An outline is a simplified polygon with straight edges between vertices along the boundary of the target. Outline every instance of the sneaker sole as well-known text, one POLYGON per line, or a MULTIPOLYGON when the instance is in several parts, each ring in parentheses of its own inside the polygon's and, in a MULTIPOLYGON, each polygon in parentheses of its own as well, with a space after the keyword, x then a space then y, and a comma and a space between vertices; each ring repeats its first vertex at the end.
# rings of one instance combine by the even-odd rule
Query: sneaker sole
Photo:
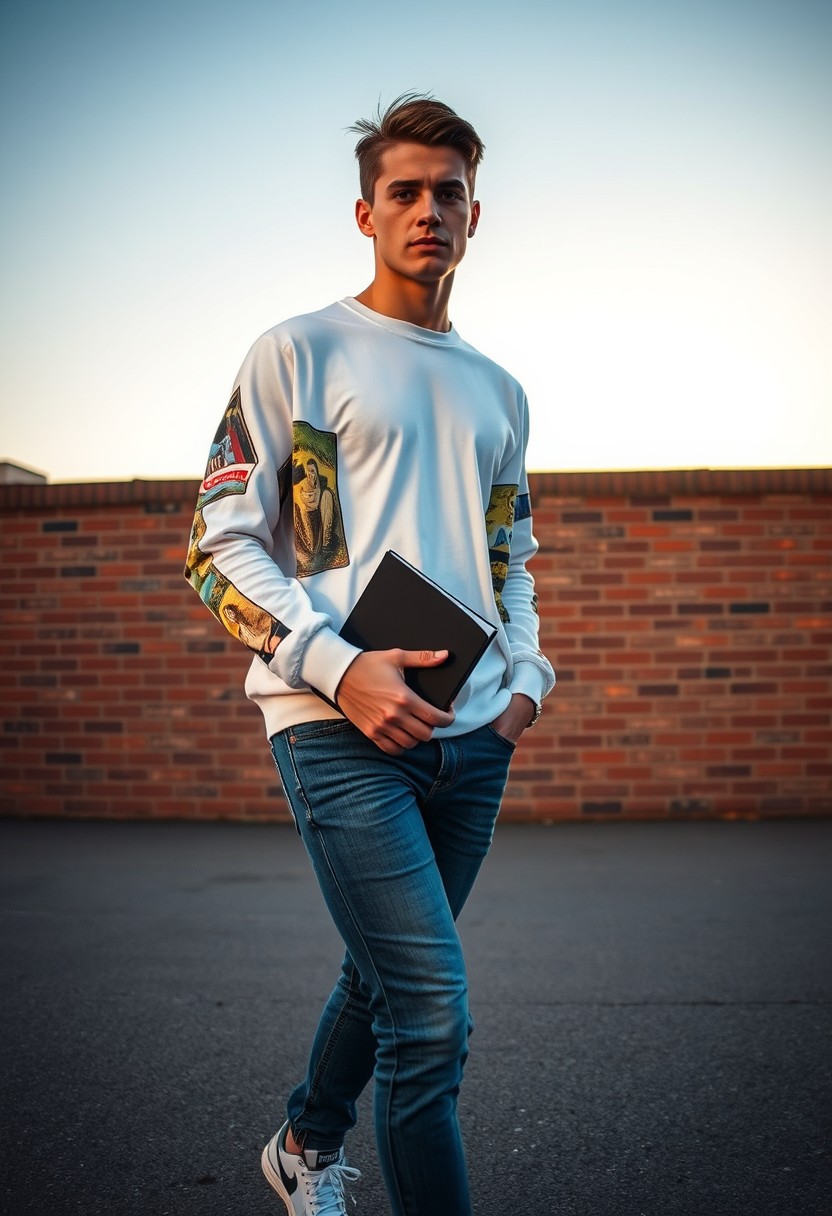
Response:
MULTIPOLYGON (((296 1216, 294 1206, 290 1197, 283 1184, 279 1174, 275 1169, 268 1155, 270 1146, 276 1141, 272 1140, 264 1149, 261 1156, 261 1165, 262 1171, 268 1183, 284 1202, 288 1216, 296 1216)), ((275 1151, 277 1147, 275 1143, 275 1151)))

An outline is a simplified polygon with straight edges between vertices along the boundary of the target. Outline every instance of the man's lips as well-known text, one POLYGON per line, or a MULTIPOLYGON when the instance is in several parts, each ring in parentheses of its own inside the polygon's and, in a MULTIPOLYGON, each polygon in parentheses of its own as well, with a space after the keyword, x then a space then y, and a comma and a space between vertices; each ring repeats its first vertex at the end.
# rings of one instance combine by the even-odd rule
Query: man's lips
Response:
POLYGON ((443 247, 448 243, 441 239, 436 237, 425 237, 423 238, 419 238, 411 242, 411 246, 432 247, 443 247))

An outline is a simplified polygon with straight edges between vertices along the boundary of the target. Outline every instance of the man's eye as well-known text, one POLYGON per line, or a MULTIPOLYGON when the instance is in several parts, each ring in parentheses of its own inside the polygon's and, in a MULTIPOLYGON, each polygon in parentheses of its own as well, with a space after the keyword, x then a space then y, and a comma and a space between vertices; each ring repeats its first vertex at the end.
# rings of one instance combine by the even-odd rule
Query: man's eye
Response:
POLYGON ((463 198, 462 194, 456 190, 447 190, 442 192, 441 196, 444 201, 461 201, 463 198))

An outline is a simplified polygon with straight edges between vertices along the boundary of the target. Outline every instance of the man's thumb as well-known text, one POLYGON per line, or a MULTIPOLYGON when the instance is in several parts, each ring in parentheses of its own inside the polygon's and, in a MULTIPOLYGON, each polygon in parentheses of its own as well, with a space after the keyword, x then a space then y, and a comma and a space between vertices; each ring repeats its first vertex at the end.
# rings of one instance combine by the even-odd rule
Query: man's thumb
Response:
POLYGON ((448 659, 449 650, 422 650, 418 651, 404 651, 401 665, 404 667, 427 667, 439 665, 448 659))

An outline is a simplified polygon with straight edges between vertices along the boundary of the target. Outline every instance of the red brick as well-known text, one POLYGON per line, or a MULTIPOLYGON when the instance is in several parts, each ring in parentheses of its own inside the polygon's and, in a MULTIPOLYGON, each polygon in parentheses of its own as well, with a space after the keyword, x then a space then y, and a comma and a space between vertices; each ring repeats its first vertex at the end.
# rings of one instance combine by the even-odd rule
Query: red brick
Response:
MULTIPOLYGON (((614 818, 692 814, 818 813, 829 802, 832 647, 832 591, 829 587, 830 496, 805 493, 805 472, 793 475, 800 493, 784 493, 790 475, 775 471, 769 496, 743 489, 743 478, 764 485, 763 474, 689 474, 706 489, 690 496, 673 490, 673 474, 586 475, 614 488, 597 495, 580 489, 582 475, 542 475, 537 487, 559 479, 575 491, 548 497, 533 491, 541 553, 535 563, 544 644, 562 677, 541 724, 520 743, 503 813, 510 818, 572 818, 615 805, 614 818), (708 479, 730 477, 730 495, 707 491, 708 479), (732 612, 732 605, 767 604, 764 615, 732 612), (694 520, 653 518, 654 509, 693 514, 694 520), (673 689, 653 702, 653 690, 673 689), (726 668, 731 676, 705 677, 726 668)), ((184 496, 175 515, 147 512, 118 486, 44 487, 37 517, 14 511, 0 528, 3 544, 30 555, 3 589, 0 607, 12 651, 2 675, 6 690, 6 727, 26 721, 44 734, 0 733, 17 777, 5 783, 3 809, 15 814, 286 817, 256 708, 243 699, 241 687, 250 656, 223 633, 182 580, 182 566, 196 485, 171 483, 164 493, 184 496), (98 565, 98 578, 58 578, 57 568, 98 565), (72 517, 78 531, 43 533, 42 522, 72 517), (78 754, 78 765, 44 765, 47 751, 78 754), (116 653, 112 643, 139 642, 139 653, 116 653), (33 658, 42 671, 15 669, 33 658)))

